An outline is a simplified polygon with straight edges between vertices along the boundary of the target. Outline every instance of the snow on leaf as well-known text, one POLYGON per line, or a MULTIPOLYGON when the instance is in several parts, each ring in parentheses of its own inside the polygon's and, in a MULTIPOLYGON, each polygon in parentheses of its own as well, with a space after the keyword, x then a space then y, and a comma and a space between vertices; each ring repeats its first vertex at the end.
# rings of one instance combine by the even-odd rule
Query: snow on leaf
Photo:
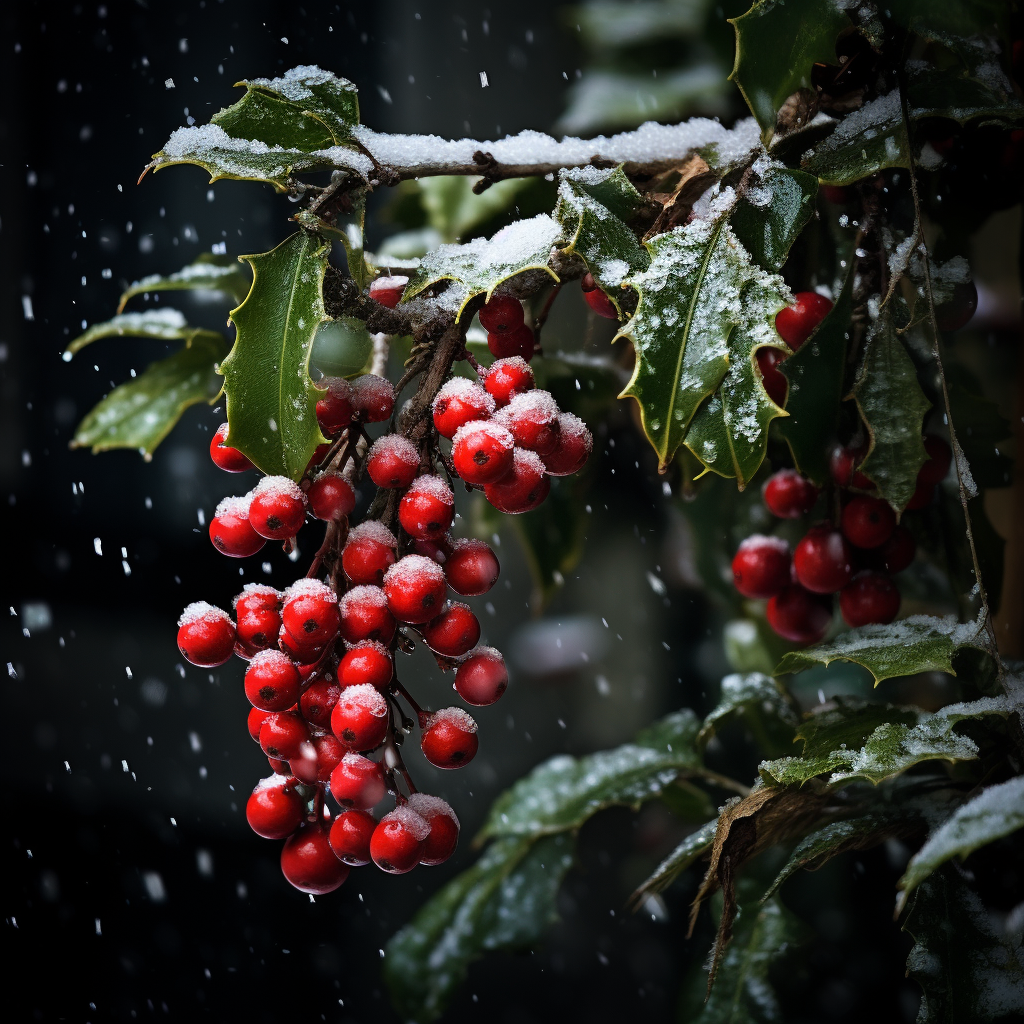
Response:
POLYGON ((96 340, 109 337, 139 337, 165 341, 182 340, 187 341, 199 333, 199 329, 189 326, 183 312, 167 307, 139 312, 117 314, 108 321, 95 324, 72 341, 64 353, 65 360, 96 340))
POLYGON ((251 276, 243 265, 231 257, 202 254, 195 262, 170 275, 150 275, 131 284, 122 294, 118 308, 119 314, 131 298, 146 293, 182 290, 195 290, 221 292, 230 296, 236 303, 240 303, 248 292, 251 282, 251 276))
POLYGON ((763 157, 752 164, 753 179, 732 215, 731 224, 739 240, 756 264, 775 273, 780 270, 793 243, 814 213, 814 202, 817 191, 817 180, 811 175, 784 167, 763 157))
POLYGON ((759 732, 765 730, 791 741, 799 720, 791 700, 775 679, 762 673, 755 672, 746 674, 731 674, 722 679, 719 703, 706 717, 697 737, 698 746, 703 747, 725 722, 739 715, 759 732))

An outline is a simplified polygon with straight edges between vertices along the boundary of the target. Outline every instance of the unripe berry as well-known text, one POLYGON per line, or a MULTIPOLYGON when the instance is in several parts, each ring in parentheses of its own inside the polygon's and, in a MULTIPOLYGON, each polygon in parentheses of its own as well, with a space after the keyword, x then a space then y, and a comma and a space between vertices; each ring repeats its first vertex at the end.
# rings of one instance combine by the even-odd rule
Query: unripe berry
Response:
POLYGON ((401 499, 398 516, 400 524, 409 536, 418 539, 435 539, 444 535, 453 522, 455 513, 454 496, 449 486, 441 477, 431 474, 417 477, 401 499))
POLYGON ((329 470, 320 474, 312 481, 307 492, 310 511, 318 519, 325 521, 337 521, 351 513, 355 506, 355 494, 351 484, 338 472, 329 470))
POLYGON ((797 545, 793 557, 793 564, 796 576, 801 585, 814 593, 829 594, 839 590, 848 583, 853 573, 853 558, 849 545, 843 535, 827 524, 811 528, 797 545))
POLYGON ((450 707, 431 714, 421 735, 421 748, 428 761, 438 768, 451 769, 462 767, 474 758, 478 748, 477 724, 474 719, 461 708, 450 707))
POLYGON ((323 378, 317 385, 318 390, 323 391, 323 396, 316 402, 316 416, 321 430, 326 437, 335 437, 352 422, 354 415, 352 385, 345 378, 323 378))
POLYGON ((495 358, 508 358, 517 356, 528 362, 533 356, 536 344, 534 333, 527 325, 522 324, 507 332, 487 334, 487 344, 489 350, 495 358))
POLYGON ((755 355, 764 388, 770 400, 780 407, 784 407, 786 403, 788 390, 788 380, 776 367, 786 358, 786 354, 779 349, 769 346, 762 346, 757 349, 755 355))
POLYGON ((420 864, 426 866, 436 866, 446 861, 454 852, 457 845, 460 829, 459 821, 450 805, 441 798, 423 793, 412 793, 409 798, 406 805, 422 817, 428 824, 430 831, 423 843, 420 853, 420 864))
POLYGON ((212 543, 221 553, 231 557, 247 557, 259 551, 265 543, 265 539, 256 532, 249 520, 251 494, 239 497, 229 497, 222 500, 217 507, 209 528, 209 533, 212 543))
POLYGON ((395 275, 396 276, 383 276, 376 278, 369 286, 369 297, 390 309, 396 308, 400 301, 405 288, 408 282, 408 277, 395 275))
POLYGON ((336 857, 329 843, 327 828, 318 823, 306 823, 285 842, 281 855, 281 869, 285 877, 296 889, 311 894, 325 894, 338 888, 348 878, 349 868, 336 857))
POLYGON ((334 679, 326 676, 322 676, 309 685, 300 697, 299 705, 304 718, 313 725, 323 728, 329 728, 331 714, 341 692, 340 684, 334 679))
POLYGON ((818 489, 811 481, 793 469, 783 469, 772 475, 765 484, 762 492, 765 505, 775 516, 785 519, 795 519, 810 511, 816 502, 818 495, 818 489))
POLYGON ((383 695, 371 685, 363 684, 344 688, 332 713, 331 729, 346 750, 356 752, 370 750, 378 746, 386 737, 389 721, 389 706, 383 695))
POLYGON ((788 586, 769 600, 766 609, 766 617, 769 625, 776 634, 794 643, 805 644, 815 643, 823 638, 827 632, 832 620, 831 602, 810 592, 801 586, 794 584, 788 586))
POLYGON ((421 555, 407 555, 389 569, 384 579, 384 590, 391 613, 398 621, 416 624, 429 621, 441 610, 445 598, 446 582, 444 572, 437 563, 421 555))
POLYGON ((498 579, 500 568, 498 560, 491 547, 482 540, 470 539, 459 539, 444 563, 444 572, 449 587, 458 594, 464 596, 479 596, 487 593, 498 579))
POLYGON ((918 481, 927 484, 937 484, 944 480, 949 470, 952 459, 952 453, 950 447, 943 439, 933 435, 926 435, 924 439, 924 445, 929 458, 922 466, 918 475, 918 481))
POLYGON ((346 593, 340 602, 340 630, 342 639, 351 644, 355 644, 365 640, 374 640, 386 646, 391 642, 396 630, 396 622, 387 607, 387 600, 383 590, 375 586, 358 586, 346 593))
POLYGON ((479 311, 479 317, 481 325, 487 333, 506 333, 510 332, 524 323, 524 312, 521 302, 512 296, 504 295, 496 295, 491 297, 479 311))
POLYGON ((610 298, 597 284, 592 274, 588 272, 581 280, 581 286, 585 300, 590 308, 599 315, 605 318, 618 320, 618 312, 610 298))
POLYGON ((383 422, 391 417, 394 407, 395 397, 393 385, 388 379, 371 374, 364 374, 352 383, 352 401, 356 418, 368 423, 383 422))
POLYGON ((555 451, 560 441, 559 408, 549 391, 533 390, 515 396, 494 418, 510 432, 517 446, 534 451, 543 457, 555 451))
POLYGON ((413 869, 419 862, 424 843, 429 835, 430 827, 422 817, 406 805, 401 805, 383 817, 376 827, 370 841, 370 851, 373 861, 384 871, 394 874, 403 874, 413 869))
POLYGON ((516 447, 514 451, 512 469, 507 476, 496 482, 485 486, 484 491, 487 501, 500 511, 511 515, 532 510, 542 503, 550 491, 550 481, 545 472, 545 467, 541 457, 534 452, 516 447))
POLYGON ((343 688, 364 684, 368 684, 380 690, 385 690, 391 682, 394 672, 392 658, 388 649, 381 644, 374 641, 362 641, 354 646, 342 657, 338 669, 338 678, 343 688))
POLYGON ((460 427, 453 440, 452 459, 456 473, 469 484, 484 485, 500 479, 512 468, 514 443, 513 435, 502 425, 495 421, 472 421, 460 427))
POLYGON ((486 706, 494 703, 501 697, 508 685, 508 672, 503 658, 500 652, 491 647, 477 647, 460 663, 456 671, 454 687, 459 696, 468 703, 475 706, 486 706))
POLYGON ((259 741, 261 747, 268 757, 284 760, 289 760, 298 755, 300 748, 310 737, 309 730, 302 718, 293 713, 284 712, 268 715, 261 728, 259 741))
POLYGON ((192 603, 186 607, 178 621, 177 643, 182 655, 193 665, 206 668, 222 665, 230 659, 235 644, 236 628, 227 612, 201 601, 192 603))
POLYGON ((476 420, 486 420, 492 415, 496 407, 494 398, 478 384, 462 377, 453 377, 440 388, 432 404, 433 421, 439 435, 451 439, 463 424, 476 420))
POLYGON ((246 695, 253 706, 269 712, 285 711, 296 703, 299 695, 300 679, 298 672, 288 657, 278 650, 271 649, 257 653, 252 659, 245 674, 244 686, 246 695))
POLYGON ((384 799, 387 789, 382 765, 359 754, 346 753, 335 767, 330 779, 330 788, 333 797, 344 807, 370 810, 384 799))
POLYGON ((864 496, 852 498, 843 509, 841 522, 843 533, 852 544, 863 549, 877 548, 890 538, 896 526, 896 516, 890 505, 885 500, 864 496))
POLYGON ((249 458, 233 447, 227 446, 224 442, 228 432, 228 423, 223 423, 218 428, 211 441, 210 448, 210 454, 213 461, 218 467, 228 472, 235 473, 242 472, 254 468, 249 458))
POLYGON ((794 303, 780 311, 776 317, 776 329, 785 342, 795 351, 800 348, 832 309, 833 303, 828 299, 814 292, 799 292, 794 294, 794 303))
POLYGON ((546 472, 550 476, 567 476, 575 473, 582 469, 591 453, 593 445, 592 435, 582 420, 573 414, 564 412, 559 415, 559 439, 556 448, 550 453, 542 457, 546 472))
POLYGON ((269 586, 260 584, 247 584, 236 598, 234 603, 237 622, 237 637, 252 651, 263 650, 275 645, 281 626, 281 616, 280 612, 281 596, 278 591, 269 586))
POLYGON ((480 625, 478 619, 467 605, 460 603, 452 603, 437 616, 422 626, 420 630, 423 639, 434 652, 445 657, 454 658, 460 657, 476 645, 480 637, 480 625))
POLYGON ((282 617, 283 626, 299 645, 323 648, 337 636, 340 623, 340 615, 337 597, 332 588, 318 579, 301 578, 285 590, 282 617))
POLYGON ((386 571, 396 560, 395 552, 397 541, 393 534, 381 522, 370 520, 361 524, 350 531, 342 555, 342 564, 346 575, 354 584, 380 584, 386 571))
POLYGON ((898 613, 901 599, 899 589, 886 573, 866 571, 857 574, 839 593, 839 605, 844 620, 851 628, 874 623, 885 624, 892 622, 898 613))
POLYGON ((733 581, 736 588, 743 596, 753 599, 769 598, 778 592, 790 582, 791 555, 788 543, 782 538, 755 534, 742 541, 732 562, 733 581))
POLYGON ((259 743, 260 731, 263 723, 270 713, 255 707, 251 707, 247 717, 247 727, 250 735, 254 742, 259 743))
POLYGON ((484 387, 494 400, 498 407, 506 405, 515 395, 531 390, 534 386, 534 375, 527 362, 520 357, 512 357, 505 359, 498 359, 491 366, 484 381, 484 387))
POLYGON ((335 855, 342 863, 351 866, 362 866, 371 862, 370 841, 377 824, 376 820, 366 811, 355 809, 348 809, 340 812, 331 824, 329 835, 330 844, 335 855))
POLYGON ((305 808, 304 802, 295 789, 296 779, 276 774, 260 781, 253 791, 246 804, 247 821, 254 832, 264 838, 279 840, 291 835, 298 827, 302 820, 305 808))
POLYGON ((253 492, 249 510, 249 519, 252 526, 260 536, 269 539, 284 540, 295 536, 303 524, 307 502, 306 495, 295 482, 284 476, 267 476, 262 479, 253 492))
POLYGON ((369 450, 366 466, 367 472, 374 484, 381 488, 395 489, 408 487, 414 480, 419 469, 420 459, 418 450, 414 444, 406 438, 397 434, 387 434, 378 439, 369 450))

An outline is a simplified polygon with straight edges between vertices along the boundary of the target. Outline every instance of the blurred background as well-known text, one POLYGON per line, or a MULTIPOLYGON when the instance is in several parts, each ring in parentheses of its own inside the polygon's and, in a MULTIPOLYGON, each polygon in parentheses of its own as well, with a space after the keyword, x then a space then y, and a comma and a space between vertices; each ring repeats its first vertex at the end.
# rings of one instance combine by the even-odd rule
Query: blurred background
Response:
MULTIPOLYGON (((136 178, 175 127, 207 118, 240 95, 232 83, 312 62, 358 83, 363 121, 377 130, 491 138, 528 128, 588 134, 699 114, 731 120, 742 113, 729 73, 736 2, 596 3, 584 8, 530 0, 502 6, 411 0, 370 5, 200 0, 172 4, 115 2, 8 6, 0 18, 0 161, 0 506, 7 543, 1 575, 0 657, 9 721, 3 899, 13 1019, 97 1021, 160 1018, 396 1020, 378 976, 383 944, 442 883, 473 862, 470 840, 495 795, 551 753, 585 753, 628 740, 640 726, 681 705, 708 711, 726 670, 722 568, 694 540, 695 520, 728 547, 762 515, 757 498, 714 483, 685 514, 622 403, 574 398, 572 361, 600 355, 617 372, 608 321, 595 322, 575 288, 561 297, 545 337, 547 350, 569 354, 563 390, 598 435, 588 475, 555 496, 580 516, 549 541, 581 558, 547 558, 545 596, 514 527, 497 527, 502 583, 476 606, 488 642, 507 653, 514 681, 501 703, 480 713, 481 753, 465 771, 441 774, 410 753, 415 778, 457 807, 464 843, 449 864, 398 878, 358 869, 337 893, 313 900, 286 885, 277 866, 278 844, 258 839, 245 825, 244 802, 267 763, 246 732, 240 661, 211 673, 181 664, 174 624, 183 605, 202 598, 226 607, 245 581, 291 582, 297 569, 270 547, 240 566, 213 553, 205 528, 219 499, 253 485, 215 470, 206 450, 223 408, 193 407, 148 464, 135 453, 68 450, 77 422, 110 388, 170 350, 156 342, 104 340, 67 363, 62 350, 85 326, 111 317, 123 286, 147 274, 171 272, 222 245, 229 254, 264 252, 290 233, 288 200, 253 182, 209 183, 197 167, 136 178)), ((681 980, 700 968, 711 941, 708 921, 686 942, 686 909, 695 878, 633 915, 624 906, 631 890, 686 831, 656 803, 637 814, 612 810, 588 824, 559 904, 561 919, 543 946, 480 961, 445 1020, 513 1024, 638 1013, 653 1021, 675 1020, 681 980)), ((847 856, 789 885, 785 899, 820 935, 808 958, 781 983, 790 1021, 913 1020, 918 993, 901 975, 909 940, 891 925, 891 887, 901 868, 898 849, 847 856)), ((429 226, 414 191, 372 198, 369 248, 398 230, 429 226)), ((402 675, 425 704, 447 704, 450 684, 421 659, 402 675)), ((227 304, 171 297, 193 322, 223 330, 227 304)), ((755 772, 754 746, 738 735, 722 766, 743 780, 755 772)), ((809 694, 864 689, 864 679, 835 673, 806 679, 809 694)), ((554 185, 538 182, 516 200, 524 215, 553 207, 554 185)), ((466 504, 459 532, 494 529, 466 504)), ((305 560, 320 542, 314 525, 299 538, 305 560)), ((732 624, 733 652, 760 639, 732 624)))

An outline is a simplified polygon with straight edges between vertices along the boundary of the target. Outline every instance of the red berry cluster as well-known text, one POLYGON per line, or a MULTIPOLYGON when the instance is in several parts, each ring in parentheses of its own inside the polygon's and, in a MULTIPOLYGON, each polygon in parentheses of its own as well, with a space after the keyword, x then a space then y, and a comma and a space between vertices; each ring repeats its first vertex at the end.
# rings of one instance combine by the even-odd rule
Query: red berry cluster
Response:
MULTIPOLYGON (((468 604, 448 600, 448 590, 466 598, 486 594, 499 577, 499 560, 484 541, 449 536, 456 510, 451 484, 458 477, 505 513, 525 512, 541 503, 550 490, 550 477, 580 470, 592 448, 592 436, 579 418, 560 411, 550 393, 534 389, 533 373, 519 354, 498 359, 478 383, 453 376, 432 399, 432 430, 386 434, 370 444, 364 425, 391 418, 396 398, 390 382, 377 376, 323 380, 316 417, 329 443, 319 448, 299 484, 281 476, 265 476, 249 494, 221 501, 210 525, 211 542, 225 555, 244 558, 276 539, 289 551, 308 516, 328 522, 325 540, 306 575, 281 592, 270 586, 250 583, 234 600, 235 617, 202 601, 188 606, 179 620, 178 645, 187 661, 213 668, 236 654, 248 662, 243 688, 250 703, 248 730, 267 756, 274 774, 257 785, 246 807, 252 830, 267 838, 284 839, 281 868, 290 883, 308 893, 326 893, 343 884, 350 867, 371 862, 393 874, 444 862, 456 848, 460 823, 444 800, 418 792, 401 757, 401 741, 418 724, 423 755, 434 766, 451 770, 469 763, 478 751, 477 723, 463 708, 423 709, 397 677, 396 654, 424 643, 444 671, 454 671, 454 689, 466 704, 485 707, 501 698, 509 678, 501 652, 480 644, 481 626, 468 604), (350 526, 356 498, 353 482, 365 474, 379 489, 381 516, 350 526), (377 819, 371 812, 390 794, 397 806, 377 819), (441 438, 452 440, 450 454, 441 449, 441 438), (333 814, 325 802, 328 795, 339 805, 333 814)), ((210 452, 217 465, 234 473, 253 467, 245 455, 225 444, 227 424, 214 437, 210 452)), ((482 317, 499 335, 510 324, 509 300, 499 297, 483 308, 482 317)), ((382 302, 401 290, 380 288, 375 296, 382 302)))
MULTIPOLYGON (((794 294, 794 302, 780 311, 776 316, 775 327, 782 340, 795 352, 805 343, 833 307, 833 303, 827 298, 815 292, 799 292, 794 294)), ((781 407, 785 405, 788 394, 788 382, 785 376, 778 368, 778 364, 786 359, 786 353, 779 349, 771 347, 762 347, 756 350, 756 358, 766 392, 774 403, 781 407)))

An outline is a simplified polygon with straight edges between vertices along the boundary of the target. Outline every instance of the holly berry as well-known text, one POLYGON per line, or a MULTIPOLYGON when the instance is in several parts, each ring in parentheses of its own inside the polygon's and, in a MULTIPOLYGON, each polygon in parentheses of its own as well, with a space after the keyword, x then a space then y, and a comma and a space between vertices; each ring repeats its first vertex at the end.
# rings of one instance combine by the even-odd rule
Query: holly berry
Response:
POLYGON ((433 423, 441 436, 451 439, 462 425, 475 420, 486 420, 492 415, 496 407, 495 400, 482 386, 462 377, 453 377, 439 390, 432 404, 433 423))
POLYGON ((952 460, 952 453, 950 447, 942 438, 932 435, 926 435, 923 441, 929 459, 921 467, 918 474, 918 481, 927 484, 938 484, 947 476, 952 460))
POLYGON ((827 632, 832 620, 831 605, 826 600, 798 585, 794 584, 785 587, 768 601, 766 608, 766 620, 776 634, 794 643, 809 644, 820 641, 827 632))
POLYGON ((312 724, 324 728, 329 728, 331 714, 341 692, 341 688, 337 680, 327 676, 321 676, 310 684, 301 695, 299 705, 303 717, 312 724))
POLYGON ((618 320, 618 312, 610 298, 597 284, 592 274, 588 272, 581 280, 581 287, 585 301, 594 312, 605 318, 618 320))
POLYGON ((487 593, 498 579, 500 568, 498 560, 490 546, 483 541, 475 539, 459 539, 444 563, 444 573, 449 587, 458 594, 464 596, 479 596, 487 593))
POLYGON ((257 651, 273 646, 277 639, 281 626, 280 604, 282 598, 278 591, 272 587, 260 584, 247 584, 235 599, 234 604, 237 622, 237 636, 250 650, 257 651))
POLYGON ((330 790, 336 801, 344 807, 368 810, 380 803, 388 793, 382 765, 359 754, 346 753, 334 769, 330 779, 330 790))
POLYGON ((395 275, 397 276, 383 276, 376 278, 369 286, 369 297, 390 309, 396 308, 400 301, 405 288, 408 283, 408 277, 395 275))
POLYGON ((314 736, 311 742, 303 743, 298 755, 289 762, 291 772, 308 785, 327 784, 338 764, 346 753, 346 749, 332 734, 328 734, 314 736))
POLYGON ((732 562, 732 571, 735 588, 744 596, 752 599, 769 598, 790 583, 791 557, 788 543, 781 538, 756 534, 742 541, 732 562))
POLYGON ((856 469, 865 456, 865 449, 836 446, 832 451, 830 458, 830 469, 833 480, 841 487, 851 486, 865 490, 874 490, 874 485, 868 477, 856 469))
POLYGON ((885 500, 864 496, 859 496, 852 499, 843 509, 841 521, 842 530, 847 539, 857 547, 865 549, 876 548, 885 543, 891 536, 896 526, 896 516, 890 505, 885 500))
POLYGON ((421 848, 419 864, 426 866, 435 866, 445 862, 454 852, 458 842, 460 824, 451 806, 439 797, 417 792, 410 795, 406 805, 426 821, 430 830, 421 848))
POLYGON ((446 589, 444 570, 435 561, 420 555, 407 555, 388 570, 383 586, 389 609, 397 621, 415 624, 426 622, 438 614, 443 605, 446 589))
POLYGON ((841 533, 824 524, 811 529, 796 546, 793 557, 793 566, 798 581, 807 589, 815 593, 826 594, 833 593, 847 584, 853 573, 853 558, 849 545, 841 533))
POLYGON ((855 627, 874 623, 885 624, 892 622, 898 613, 901 600, 899 589, 887 574, 873 571, 864 571, 857 574, 839 593, 840 611, 848 626, 855 627))
POLYGON ((305 469, 305 475, 309 477, 320 464, 331 450, 333 445, 330 441, 317 446, 305 469))
POLYGON ((377 824, 376 820, 368 812, 357 809, 347 809, 340 812, 330 825, 329 842, 336 857, 344 864, 351 866, 362 866, 371 862, 370 841, 377 824))
POLYGON ((495 295, 479 311, 480 322, 485 331, 489 333, 509 333, 524 323, 524 311, 520 301, 509 295, 495 295))
POLYGON ((794 294, 794 303, 780 311, 776 317, 776 329, 785 342, 795 351, 801 347, 833 308, 831 300, 814 292, 799 292, 794 294))
POLYGON ((936 490, 936 485, 923 481, 919 477, 914 493, 905 508, 908 511, 914 511, 922 509, 931 503, 936 490))
POLYGON ((273 774, 291 776, 291 771, 289 762, 273 758, 268 758, 268 762, 273 774))
POLYGON ((270 713, 255 707, 251 707, 247 717, 247 727, 250 735, 254 742, 259 743, 259 735, 263 723, 270 713))
POLYGON ((776 367, 786 358, 786 354, 779 349, 769 346, 762 346, 756 350, 755 356, 765 390, 772 402, 781 407, 785 406, 788 393, 788 380, 776 367))
POLYGON ((370 374, 364 374, 352 383, 352 404, 355 417, 367 423, 382 422, 390 418, 393 412, 395 399, 394 388, 391 382, 385 378, 370 374))
POLYGON ((430 827, 424 819, 407 805, 400 805, 380 820, 373 833, 370 842, 370 853, 373 860, 382 870, 394 874, 404 874, 418 865, 425 841, 429 835, 430 827))
POLYGON ((264 477, 253 491, 249 511, 250 523, 257 533, 267 539, 284 540, 295 536, 303 524, 307 503, 306 495, 295 482, 284 476, 273 475, 264 477))
POLYGON ((468 703, 475 706, 486 706, 494 703, 501 697, 508 685, 508 672, 503 658, 500 652, 491 647, 475 647, 459 665, 456 671, 454 687, 459 696, 468 703))
POLYGON ((261 728, 259 738, 260 746, 268 757, 284 760, 289 760, 298 755, 302 744, 307 742, 310 737, 308 728, 301 716, 288 712, 268 715, 261 728))
POLYGON ((331 717, 331 730, 347 751, 366 751, 377 747, 385 738, 389 723, 389 706, 383 695, 375 688, 367 683, 343 688, 331 717))
POLYGON ((285 654, 275 649, 258 652, 252 659, 245 674, 244 685, 246 695, 253 706, 269 712, 277 712, 286 710, 294 705, 299 697, 300 677, 295 667, 285 654))
POLYGON ((247 557, 260 551, 266 540, 256 532, 249 520, 251 494, 240 497, 229 497, 222 500, 217 506, 209 528, 209 533, 212 543, 221 553, 231 557, 247 557))
POLYGON ((389 434, 380 438, 374 443, 369 452, 366 465, 367 472, 374 484, 384 489, 395 489, 408 487, 413 481, 419 469, 420 457, 416 446, 406 438, 397 434, 389 434))
POLYGON ((452 459, 456 473, 467 483, 475 485, 485 485, 500 479, 512 469, 514 442, 513 434, 498 422, 477 420, 467 423, 460 427, 454 437, 452 451, 452 459))
POLYGON ((546 473, 550 476, 565 476, 574 474, 584 466, 592 451, 593 445, 592 435, 581 419, 573 414, 564 412, 559 415, 559 439, 554 451, 542 456, 546 473))
POLYGON ((516 447, 513 452, 513 468, 507 475, 498 481, 485 486, 484 493, 488 502, 500 511, 511 515, 532 510, 542 503, 550 491, 550 481, 546 474, 545 466, 540 456, 534 452, 516 447))
POLYGON ((818 495, 818 489, 814 484, 795 470, 783 469, 772 475, 765 484, 762 494, 765 505, 775 516, 785 519, 796 519, 810 511, 816 502, 818 495))
POLYGON ((495 420, 508 429, 517 446, 534 451, 542 456, 550 454, 558 447, 560 439, 559 408, 549 391, 533 390, 513 397, 508 405, 501 409, 495 420))
POLYGON ((518 356, 528 362, 533 356, 536 345, 534 331, 524 323, 507 332, 491 333, 487 334, 487 344, 489 350, 495 358, 506 358, 518 356))
POLYGON ((888 540, 872 553, 878 563, 876 567, 892 574, 903 571, 911 565, 916 553, 916 544, 913 536, 909 529, 902 525, 898 525, 888 540))
POLYGON ((236 628, 227 612, 201 601, 187 605, 178 621, 177 643, 182 654, 190 663, 199 667, 209 668, 221 665, 230 659, 236 639, 236 628))
POLYGON ((304 676, 310 672, 325 650, 325 646, 308 641, 301 637, 296 637, 282 625, 278 638, 278 647, 292 660, 299 663, 304 676))
POLYGON ((307 497, 311 513, 318 519, 325 521, 338 521, 351 513, 355 506, 355 494, 351 484, 338 472, 329 470, 320 474, 312 481, 307 492, 307 497))
POLYGON ((396 559, 395 552, 397 541, 393 534, 380 521, 370 520, 361 524, 350 531, 342 555, 342 564, 346 575, 354 584, 380 584, 386 571, 394 564, 396 559))
POLYGON ((253 464, 249 458, 233 447, 227 446, 224 442, 228 432, 228 423, 221 423, 210 442, 210 454, 213 461, 219 468, 232 473, 238 473, 254 468, 253 464))
POLYGON ((311 894, 325 894, 338 888, 348 878, 349 868, 336 857, 330 845, 326 827, 318 823, 306 823, 285 842, 281 855, 281 869, 285 877, 296 889, 311 894))
POLYGON ((246 818, 254 832, 266 839, 284 839, 297 829, 302 820, 305 808, 304 801, 295 789, 297 779, 276 774, 260 781, 253 791, 246 804, 246 818))
POLYGON ((328 437, 335 437, 352 422, 355 410, 351 383, 343 378, 325 378, 316 386, 325 394, 316 402, 316 414, 319 426, 324 435, 328 437))
POLYGON ((424 640, 433 651, 442 656, 452 658, 461 657, 476 645, 480 637, 480 625, 478 619, 467 605, 460 603, 451 603, 439 615, 421 627, 420 631, 424 640))
POLYGON ((389 644, 396 630, 396 622, 387 607, 387 600, 383 590, 375 586, 360 586, 352 589, 342 598, 339 606, 341 619, 340 630, 342 638, 348 643, 355 644, 364 640, 374 640, 385 645, 389 644))
POLYGON ((356 643, 342 658, 338 668, 338 678, 343 688, 363 684, 368 684, 382 691, 386 689, 393 678, 394 670, 391 654, 386 646, 371 640, 356 643))
POLYGON ((421 749, 429 762, 439 768, 452 769, 464 766, 472 760, 478 750, 477 724, 471 716, 460 708, 450 707, 439 711, 429 716, 421 736, 421 749))
POLYGON ((299 645, 324 648, 338 634, 340 623, 340 613, 336 594, 331 587, 319 580, 303 578, 291 585, 284 593, 282 616, 283 626, 299 645))
POLYGON ((435 539, 444 535, 454 520, 454 496, 447 482, 437 475, 427 474, 416 478, 406 492, 399 505, 398 521, 408 535, 417 539, 435 539))
POLYGON ((484 380, 484 387, 498 407, 506 405, 515 395, 531 390, 534 386, 534 375, 526 361, 519 356, 496 360, 490 367, 484 380))

